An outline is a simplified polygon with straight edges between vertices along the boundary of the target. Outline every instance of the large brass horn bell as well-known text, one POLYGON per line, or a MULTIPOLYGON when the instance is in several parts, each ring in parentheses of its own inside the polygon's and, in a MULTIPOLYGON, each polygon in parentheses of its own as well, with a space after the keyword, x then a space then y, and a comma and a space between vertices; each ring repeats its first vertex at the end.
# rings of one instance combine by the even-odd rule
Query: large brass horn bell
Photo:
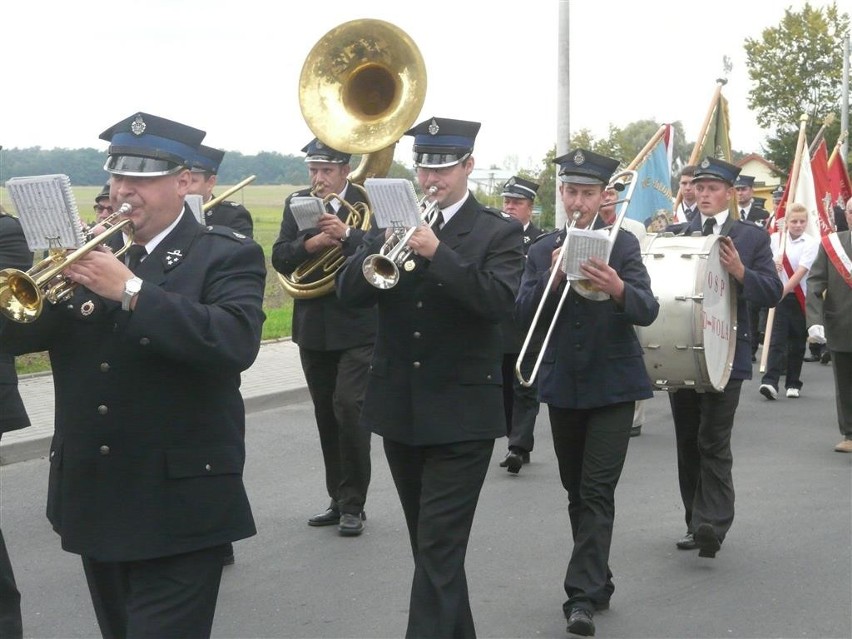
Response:
POLYGON ((299 97, 302 114, 309 128, 323 142, 340 151, 356 154, 371 153, 395 144, 418 116, 425 100, 426 84, 425 64, 417 46, 407 34, 393 24, 376 19, 360 19, 341 24, 329 31, 316 43, 303 64, 299 84, 299 97))
MULTIPOLYGON (((326 33, 313 47, 303 64, 299 84, 299 98, 302 114, 309 128, 319 140, 339 151, 362 155, 359 165, 349 176, 349 181, 360 188, 367 177, 384 177, 392 165, 395 145, 419 114, 425 100, 426 82, 425 64, 417 46, 407 34, 393 24, 375 19, 360 19, 341 24, 326 33)), ((332 247, 304 262, 289 275, 277 275, 284 289, 294 299, 316 298, 333 290, 335 276, 345 259, 340 248, 332 247)), ((350 212, 346 221, 349 226, 366 230, 371 227, 370 207, 354 210, 346 203, 341 202, 350 212)), ((335 193, 325 199, 340 198, 335 193)))

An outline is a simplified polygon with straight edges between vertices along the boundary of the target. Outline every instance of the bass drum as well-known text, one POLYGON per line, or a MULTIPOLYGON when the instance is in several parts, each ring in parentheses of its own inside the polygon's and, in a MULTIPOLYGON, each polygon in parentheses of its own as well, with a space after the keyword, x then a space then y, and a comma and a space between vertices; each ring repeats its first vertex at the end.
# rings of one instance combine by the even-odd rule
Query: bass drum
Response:
POLYGON ((736 320, 737 298, 735 282, 722 267, 719 258, 719 236, 677 236, 670 234, 648 234, 642 245, 643 261, 650 276, 652 289, 660 305, 657 320, 649 327, 636 327, 644 352, 646 369, 655 390, 693 389, 699 391, 722 391, 727 383, 732 369, 736 344, 736 320))

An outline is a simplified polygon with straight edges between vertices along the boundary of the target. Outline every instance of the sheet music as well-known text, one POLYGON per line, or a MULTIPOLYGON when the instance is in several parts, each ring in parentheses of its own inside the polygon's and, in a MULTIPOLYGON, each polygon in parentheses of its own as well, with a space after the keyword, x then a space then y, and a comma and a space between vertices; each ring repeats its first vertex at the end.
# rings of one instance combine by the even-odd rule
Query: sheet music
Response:
POLYGON ((203 209, 203 196, 199 194, 187 194, 185 197, 185 201, 189 206, 196 220, 201 224, 206 225, 205 217, 203 209))
POLYGON ((567 245, 563 257, 562 268, 569 280, 585 279, 580 270, 580 264, 586 261, 591 257, 596 257, 608 263, 612 245, 608 231, 602 230, 576 229, 570 229, 567 234, 566 241, 567 245))
POLYGON ((6 186, 23 229, 28 246, 31 251, 40 251, 54 248, 77 249, 85 243, 84 226, 78 212, 69 177, 63 174, 11 178, 7 181, 6 186))
POLYGON ((421 209, 412 182, 403 178, 367 178, 364 185, 368 195, 375 223, 378 228, 409 228, 420 225, 421 220, 421 209))
POLYGON ((297 196, 290 199, 290 207, 300 231, 316 227, 320 218, 326 211, 322 198, 310 196, 297 196))

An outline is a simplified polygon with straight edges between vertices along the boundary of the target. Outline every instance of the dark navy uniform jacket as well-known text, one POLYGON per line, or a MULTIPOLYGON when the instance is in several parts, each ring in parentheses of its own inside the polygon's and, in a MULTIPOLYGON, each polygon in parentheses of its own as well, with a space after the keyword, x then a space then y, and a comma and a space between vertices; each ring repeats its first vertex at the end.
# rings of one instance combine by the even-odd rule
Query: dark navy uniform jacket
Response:
MULTIPOLYGON (((501 328, 503 334, 504 352, 508 354, 515 354, 520 353, 527 333, 525 327, 518 325, 514 318, 514 308, 512 314, 503 321, 501 328)), ((524 255, 526 255, 531 245, 542 233, 540 229, 529 223, 522 233, 524 255)))
POLYGON ((362 307, 378 304, 379 326, 360 423, 373 432, 394 441, 415 447, 505 437, 501 367, 503 352, 500 323, 512 310, 523 266, 522 226, 495 210, 483 206, 471 195, 437 234, 440 243, 432 261, 417 257, 417 265, 411 272, 402 267, 400 283, 385 291, 373 287, 362 274, 362 264, 367 255, 378 252, 384 242, 384 230, 376 229, 337 275, 337 293, 345 304, 362 307))
POLYGON ((255 528, 242 477, 245 458, 244 434, 245 412, 239 389, 240 373, 250 366, 259 352, 265 275, 264 255, 259 245, 225 228, 200 226, 187 206, 179 223, 135 270, 144 281, 133 312, 122 311, 118 302, 104 300, 78 285, 70 302, 45 307, 40 318, 31 324, 8 323, 0 336, 0 349, 17 354, 48 349, 55 381, 56 401, 55 434, 51 445, 47 513, 66 550, 103 561, 128 561, 175 555, 253 536, 255 528))
POLYGON ((219 225, 226 226, 250 238, 253 237, 253 220, 248 210, 242 205, 236 202, 226 200, 221 202, 216 206, 211 209, 204 212, 205 219, 205 223, 209 225, 219 225))
MULTIPOLYGON (((350 308, 341 304, 333 290, 323 296, 307 299, 295 299, 292 326, 292 340, 302 348, 323 351, 342 350, 370 344, 374 342, 377 321, 375 308, 350 308)), ((310 195, 310 188, 290 194, 286 200, 279 235, 272 248, 272 265, 280 274, 289 275, 299 266, 313 257, 304 247, 305 241, 319 233, 317 228, 300 231, 291 210, 290 203, 293 197, 310 195)), ((343 256, 352 255, 367 233, 359 228, 352 228, 349 239, 342 244, 343 256)), ((349 183, 344 200, 351 204, 365 203, 364 193, 349 183)), ((342 205, 337 212, 339 218, 345 221, 349 213, 342 205)), ((315 281, 324 274, 318 273, 305 282, 315 281)))
MULTIPOLYGON (((650 278, 643 263, 638 239, 626 230, 620 230, 616 236, 609 262, 624 282, 624 307, 619 307, 613 300, 591 301, 569 290, 544 355, 538 377, 539 400, 547 404, 572 409, 591 409, 616 403, 646 399, 653 396, 652 387, 645 368, 642 349, 633 325, 648 326, 656 319, 660 307, 650 288, 650 278)), ((520 323, 529 326, 538 308, 549 279, 552 251, 562 246, 566 234, 563 230, 540 237, 530 248, 516 306, 516 314, 520 323)), ((537 325, 543 334, 551 322, 557 305, 567 283, 563 282, 557 293, 551 291, 537 325)))
MULTIPOLYGON (((16 369, 14 359, 11 355, 0 353, 0 433, 27 427, 30 422, 18 390, 16 369)), ((33 254, 29 250, 19 219, 0 213, 0 269, 12 268, 23 271, 29 270, 33 264, 33 254)), ((0 327, 6 321, 5 317, 0 316, 0 327)))
MULTIPOLYGON (((736 332, 737 339, 733 365, 730 379, 752 379, 751 342, 751 330, 747 308, 747 301, 758 307, 772 308, 780 301, 783 285, 776 271, 770 246, 770 238, 766 230, 752 222, 731 219, 730 215, 721 227, 720 235, 727 235, 732 239, 746 271, 742 285, 731 277, 732 282, 736 284, 737 296, 737 305, 736 332)), ((701 215, 696 215, 694 219, 678 232, 683 235, 701 234, 702 228, 701 215)))

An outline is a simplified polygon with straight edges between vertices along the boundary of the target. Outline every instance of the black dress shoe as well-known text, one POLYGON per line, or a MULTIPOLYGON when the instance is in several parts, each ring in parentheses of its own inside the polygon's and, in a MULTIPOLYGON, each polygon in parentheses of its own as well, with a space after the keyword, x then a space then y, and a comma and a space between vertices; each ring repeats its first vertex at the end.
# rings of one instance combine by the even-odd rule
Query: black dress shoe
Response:
POLYGON ((308 525, 313 526, 322 526, 335 525, 339 523, 341 516, 339 511, 330 507, 322 513, 317 514, 309 518, 308 525))
POLYGON ((831 361, 831 357, 830 352, 826 350, 820 356, 819 360, 822 365, 828 365, 831 361))
POLYGON ((642 424, 635 426, 631 426, 630 437, 634 437, 642 435, 641 434, 642 424))
POLYGON ((357 536, 363 533, 364 527, 362 516, 365 520, 365 514, 363 512, 359 514, 345 513, 341 514, 338 528, 339 532, 342 536, 357 536))
POLYGON ((676 542, 677 548, 684 550, 692 550, 697 549, 698 545, 695 540, 693 532, 687 532, 681 539, 676 542))
POLYGON ((595 629, 592 612, 584 608, 574 607, 568 619, 566 631, 570 633, 583 636, 594 636, 595 629))
POLYGON ((707 523, 699 525, 695 532, 695 540, 699 549, 699 557, 714 558, 721 546, 721 544, 711 525, 707 523))
POLYGON ((813 354, 803 357, 803 361, 806 362, 815 362, 820 361, 820 356, 816 354, 813 354))
POLYGON ((516 449, 509 451, 505 457, 506 467, 508 472, 514 474, 518 473, 523 465, 523 452, 516 449))

